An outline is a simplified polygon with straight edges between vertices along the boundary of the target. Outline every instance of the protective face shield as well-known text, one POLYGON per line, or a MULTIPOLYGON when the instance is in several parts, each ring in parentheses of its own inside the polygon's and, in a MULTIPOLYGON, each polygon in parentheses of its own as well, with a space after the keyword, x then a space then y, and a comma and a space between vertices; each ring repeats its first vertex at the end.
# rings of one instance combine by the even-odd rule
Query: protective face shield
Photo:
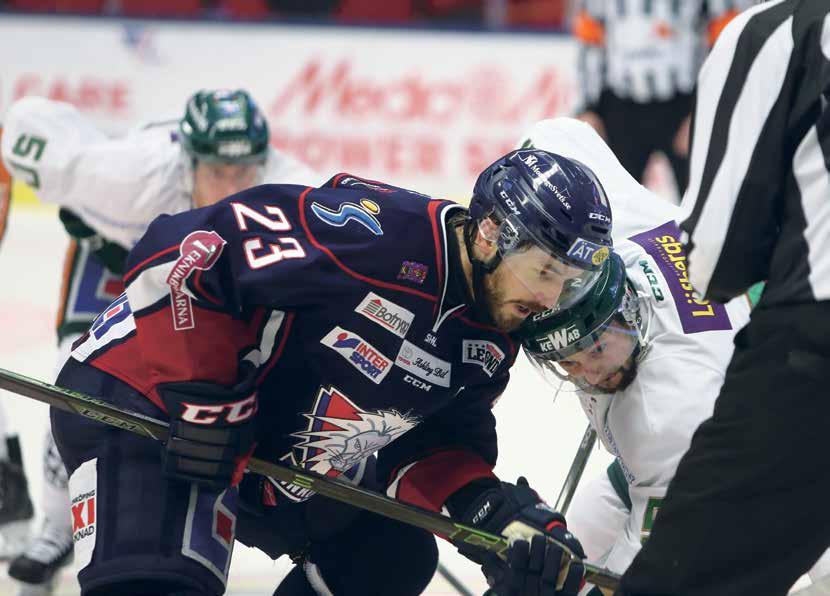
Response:
MULTIPOLYGON (((601 333, 591 334, 578 343, 581 348, 569 355, 558 360, 552 353, 546 356, 531 355, 531 361, 543 377, 560 392, 575 389, 590 393, 614 393, 624 389, 635 379, 639 352, 639 333, 617 318, 610 322, 601 333)), ((560 334, 569 332, 568 328, 554 332, 560 334)))
MULTIPOLYGON (((567 261, 556 252, 549 250, 546 243, 523 225, 521 219, 515 215, 501 216, 496 209, 496 220, 504 218, 499 224, 491 220, 479 221, 479 231, 483 238, 497 245, 497 262, 507 270, 533 298, 535 302, 547 309, 561 310, 569 308, 581 300, 586 293, 595 285, 601 274, 601 268, 588 269, 578 266, 573 260, 567 261)), ((592 265, 599 266, 610 254, 609 248, 583 241, 586 246, 591 244, 592 265)))
POLYGON ((600 279, 588 294, 567 312, 546 312, 531 316, 519 332, 525 352, 542 376, 558 391, 570 391, 577 389, 591 393, 613 393, 625 389, 636 376, 637 365, 647 351, 647 330, 650 316, 646 302, 641 300, 634 288, 628 283, 622 260, 615 254, 609 259, 600 279))

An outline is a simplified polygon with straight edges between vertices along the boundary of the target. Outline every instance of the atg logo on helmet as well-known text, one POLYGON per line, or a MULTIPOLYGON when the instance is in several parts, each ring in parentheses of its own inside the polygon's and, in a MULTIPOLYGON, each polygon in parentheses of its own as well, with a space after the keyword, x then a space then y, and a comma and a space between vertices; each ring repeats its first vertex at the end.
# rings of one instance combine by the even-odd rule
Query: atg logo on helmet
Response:
POLYGON ((608 248, 594 243, 582 238, 577 238, 573 243, 566 254, 573 259, 588 266, 598 267, 607 259, 610 253, 608 248))

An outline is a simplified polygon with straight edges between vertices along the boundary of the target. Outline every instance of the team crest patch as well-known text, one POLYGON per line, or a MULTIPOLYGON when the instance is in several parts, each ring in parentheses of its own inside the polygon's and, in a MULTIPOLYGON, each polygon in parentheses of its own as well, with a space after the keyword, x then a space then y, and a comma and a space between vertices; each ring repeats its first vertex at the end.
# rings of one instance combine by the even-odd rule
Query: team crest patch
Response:
POLYGON ((504 352, 497 345, 492 342, 481 340, 463 340, 462 347, 462 363, 475 364, 479 365, 488 376, 492 377, 494 373, 504 359, 504 352))
POLYGON ((197 270, 205 271, 211 269, 220 257, 226 242, 216 231, 197 230, 189 234, 180 244, 180 255, 170 272, 166 281, 170 287, 174 329, 178 331, 195 328, 195 322, 191 299, 185 290, 185 284, 190 275, 197 270))
POLYGON ((324 345, 336 351, 342 356, 355 368, 362 374, 376 384, 380 384, 391 368, 391 361, 370 344, 354 333, 337 326, 319 341, 324 345))
POLYGON ((336 211, 328 208, 316 202, 311 204, 311 210, 320 220, 329 225, 337 227, 343 227, 350 221, 355 221, 377 236, 383 236, 382 226, 376 217, 380 212, 380 208, 376 202, 365 198, 360 200, 359 204, 348 202, 343 202, 336 211))
POLYGON ((339 476, 420 423, 419 417, 393 410, 365 411, 334 386, 320 389, 311 412, 304 414, 308 421, 308 429, 291 434, 302 441, 293 448, 299 451, 297 460, 301 467, 328 476, 339 476))
POLYGON ((408 281, 421 285, 425 282, 428 271, 428 266, 414 261, 403 261, 399 272, 397 276, 397 280, 408 281))

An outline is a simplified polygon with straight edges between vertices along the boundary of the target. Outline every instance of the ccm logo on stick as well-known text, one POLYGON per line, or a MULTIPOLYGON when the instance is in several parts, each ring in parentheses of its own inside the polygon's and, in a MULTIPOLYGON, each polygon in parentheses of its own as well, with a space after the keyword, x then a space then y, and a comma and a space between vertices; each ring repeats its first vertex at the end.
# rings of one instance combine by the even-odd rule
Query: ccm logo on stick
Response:
POLYGON ((195 424, 210 425, 216 423, 221 416, 230 424, 240 423, 251 417, 257 410, 256 392, 249 397, 240 401, 223 404, 214 404, 210 405, 183 403, 184 411, 181 416, 183 420, 195 424))

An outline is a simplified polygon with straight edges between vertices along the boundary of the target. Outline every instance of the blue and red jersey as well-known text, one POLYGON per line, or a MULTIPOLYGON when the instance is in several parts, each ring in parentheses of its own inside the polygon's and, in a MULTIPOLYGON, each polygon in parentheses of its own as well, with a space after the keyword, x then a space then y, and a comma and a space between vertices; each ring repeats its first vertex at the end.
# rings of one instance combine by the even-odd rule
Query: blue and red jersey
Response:
MULTIPOLYGON (((450 296, 450 279, 461 274, 450 252, 453 231, 447 220, 464 209, 449 201, 435 200, 418 193, 342 174, 318 189, 292 185, 263 185, 232 196, 213 206, 156 219, 128 257, 125 293, 97 318, 90 330, 75 346, 72 356, 125 382, 164 411, 157 389, 160 384, 192 380, 236 387, 245 379, 256 389, 259 438, 256 457, 289 463, 324 474, 359 479, 367 456, 379 451, 379 468, 388 482, 390 496, 439 510, 448 496, 475 478, 491 476, 498 450, 491 406, 506 385, 518 348, 509 336, 474 320, 466 304, 450 296)), ((311 495, 300 487, 271 482, 266 501, 302 500, 311 495)))

